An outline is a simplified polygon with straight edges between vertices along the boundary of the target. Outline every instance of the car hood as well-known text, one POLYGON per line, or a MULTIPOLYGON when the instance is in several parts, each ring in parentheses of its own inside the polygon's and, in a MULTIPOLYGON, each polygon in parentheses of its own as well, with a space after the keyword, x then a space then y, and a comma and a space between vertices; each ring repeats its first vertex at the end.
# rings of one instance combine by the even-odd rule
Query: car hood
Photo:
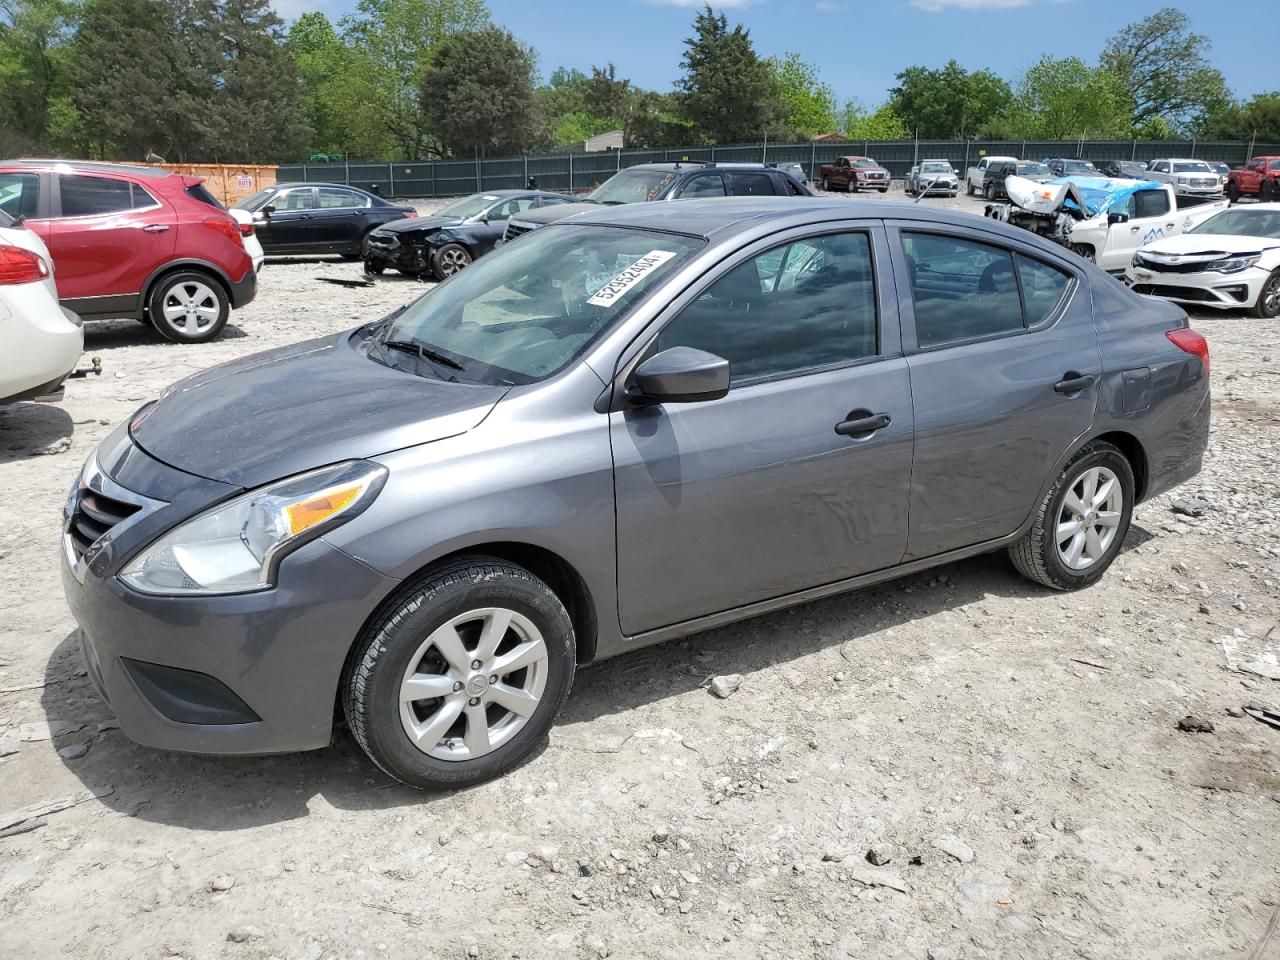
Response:
POLYGON ((598 211, 602 208, 602 204, 594 203, 578 202, 580 203, 556 204, 524 211, 512 217, 519 222, 543 225, 560 220, 573 215, 593 211, 598 211))
POLYGON ((187 377, 168 388, 157 402, 136 416, 129 431, 135 443, 153 458, 188 473, 247 488, 345 459, 365 458, 465 433, 482 421, 509 388, 448 382, 391 369, 365 357, 360 336, 350 332, 245 357, 187 377))
POLYGON ((385 234, 397 234, 407 232, 427 232, 460 226, 465 222, 463 218, 453 217, 428 216, 399 219, 385 223, 375 228, 374 233, 385 234))
POLYGON ((1198 234, 1180 234, 1157 241, 1143 247, 1143 252, 1174 255, 1207 254, 1213 253, 1232 254, 1254 253, 1264 250, 1280 248, 1280 239, 1240 235, 1198 234))

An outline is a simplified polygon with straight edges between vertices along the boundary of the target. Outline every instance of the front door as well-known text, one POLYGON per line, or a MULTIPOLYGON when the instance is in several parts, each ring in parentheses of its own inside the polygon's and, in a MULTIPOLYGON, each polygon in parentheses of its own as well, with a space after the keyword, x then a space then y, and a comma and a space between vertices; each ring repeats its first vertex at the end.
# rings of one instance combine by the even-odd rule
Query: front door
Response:
POLYGON ((278 192, 267 205, 273 207, 271 214, 262 213, 261 217, 255 216, 255 231, 266 253, 301 253, 315 251, 313 228, 317 208, 316 187, 295 187, 278 192))
POLYGON ((727 396, 716 401, 643 407, 610 414, 615 468, 619 613, 622 630, 629 636, 897 564, 905 549, 913 419, 907 364, 902 356, 884 230, 878 225, 776 241, 761 241, 675 304, 650 350, 688 344, 730 360, 732 385, 727 396))
POLYGON ((1131 263, 1134 252, 1140 247, 1180 232, 1179 220, 1171 205, 1167 190, 1139 190, 1110 209, 1108 213, 1119 213, 1128 217, 1127 222, 1111 223, 1103 250, 1097 254, 1098 265, 1111 272, 1122 272, 1131 263))
POLYGON ((172 208, 139 185, 128 180, 96 175, 62 174, 58 176, 59 205, 47 244, 55 262, 59 297, 64 301, 75 301, 71 308, 83 313, 131 312, 139 307, 138 297, 147 278, 172 259, 176 241, 176 213, 172 208))
POLYGON ((905 224, 893 232, 904 311, 904 332, 915 416, 915 450, 910 503, 910 530, 906 559, 915 560, 1015 533, 1028 515, 1059 458, 1091 427, 1102 364, 1085 276, 1061 262, 1009 246, 1000 237, 977 243, 971 229, 964 236, 905 224))

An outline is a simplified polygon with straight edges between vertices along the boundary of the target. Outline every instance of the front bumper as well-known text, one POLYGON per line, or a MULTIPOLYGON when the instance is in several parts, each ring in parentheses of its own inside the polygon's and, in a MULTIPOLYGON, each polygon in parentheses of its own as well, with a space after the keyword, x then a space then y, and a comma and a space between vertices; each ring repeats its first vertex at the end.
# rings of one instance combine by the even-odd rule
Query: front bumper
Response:
MULTIPOLYGON (((199 482, 182 491, 182 480, 134 447, 116 461, 125 482, 153 470, 159 478, 139 514, 109 531, 79 560, 64 541, 61 576, 68 605, 81 630, 81 646, 89 675, 130 738, 149 747, 210 754, 263 754, 322 748, 330 741, 339 681, 345 660, 367 617, 397 584, 320 539, 304 545, 281 561, 277 585, 268 591, 225 596, 163 597, 138 594, 115 576, 137 550, 173 524, 161 518, 171 511, 190 516, 201 509, 151 499, 167 489, 181 502, 194 489, 207 507, 209 487, 199 482)), ((119 496, 124 488, 100 470, 101 479, 88 478, 90 486, 119 496)), ((114 458, 101 454, 105 465, 114 458)))
POLYGON ((1234 274, 1211 272, 1180 273, 1152 270, 1131 265, 1125 269, 1125 282, 1138 293, 1178 303, 1218 309, 1251 308, 1256 302, 1268 275, 1267 271, 1252 267, 1234 274))
POLYGON ((405 271, 421 273, 429 268, 429 249, 426 244, 404 239, 395 234, 379 235, 375 231, 367 236, 364 242, 362 257, 367 266, 388 266, 405 271))

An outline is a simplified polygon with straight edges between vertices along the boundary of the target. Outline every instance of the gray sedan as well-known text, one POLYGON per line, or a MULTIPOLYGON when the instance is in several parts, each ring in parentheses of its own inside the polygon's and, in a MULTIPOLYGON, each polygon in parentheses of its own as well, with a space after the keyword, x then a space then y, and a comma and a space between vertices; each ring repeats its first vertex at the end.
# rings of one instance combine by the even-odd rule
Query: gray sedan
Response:
POLYGON ((1122 548, 1134 505, 1197 474, 1209 432, 1208 349, 1177 306, 1141 298, 1095 267, 1030 233, 966 214, 895 204, 758 198, 606 207, 516 239, 394 315, 352 331, 229 363, 181 380, 110 435, 91 456, 65 505, 63 579, 90 675, 132 739, 157 747, 219 754, 317 749, 329 744, 337 703, 361 748, 390 776, 420 787, 469 784, 508 771, 546 736, 582 663, 977 554, 1007 549, 1020 573, 1048 589, 1071 590, 1097 582, 1122 548))

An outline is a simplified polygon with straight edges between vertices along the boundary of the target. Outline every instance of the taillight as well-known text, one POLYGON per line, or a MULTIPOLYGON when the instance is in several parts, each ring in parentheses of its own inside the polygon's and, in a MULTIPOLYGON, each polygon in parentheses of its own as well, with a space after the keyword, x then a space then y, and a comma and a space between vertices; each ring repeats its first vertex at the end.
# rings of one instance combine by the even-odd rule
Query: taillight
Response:
POLYGON ((9 285, 39 281, 49 277, 49 268, 41 256, 27 249, 3 244, 0 248, 0 285, 9 285))
POLYGON ((1206 376, 1210 373, 1210 364, 1209 349, 1207 341, 1202 335, 1189 328, 1166 331, 1166 337, 1180 349, 1188 353, 1196 356, 1201 360, 1206 376))
POLYGON ((416 210, 408 210, 404 212, 404 218, 415 218, 419 215, 416 210))
POLYGON ((210 227, 223 234, 229 239, 235 242, 242 243, 241 234, 238 223, 228 215, 226 217, 212 218, 205 221, 210 227))
POLYGON ((238 222, 240 237, 253 237, 255 230, 253 223, 248 223, 238 222))

